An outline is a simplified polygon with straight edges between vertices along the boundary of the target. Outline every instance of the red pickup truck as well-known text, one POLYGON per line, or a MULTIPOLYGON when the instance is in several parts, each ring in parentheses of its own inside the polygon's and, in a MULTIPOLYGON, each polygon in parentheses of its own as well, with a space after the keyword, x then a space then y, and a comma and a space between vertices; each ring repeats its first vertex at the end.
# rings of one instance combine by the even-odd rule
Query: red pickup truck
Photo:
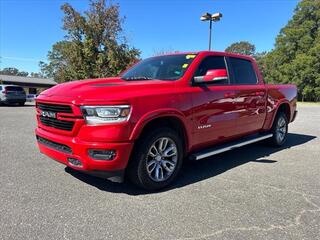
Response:
POLYGON ((45 91, 36 98, 36 105, 38 125, 36 135, 40 151, 50 157, 74 169, 120 182, 126 175, 134 184, 149 190, 156 190, 167 186, 177 177, 184 159, 198 160, 258 141, 267 140, 274 145, 281 146, 286 140, 289 122, 295 120, 296 112, 297 90, 295 85, 277 85, 265 84, 254 59, 247 56, 219 52, 204 51, 151 57, 138 63, 123 73, 120 77, 85 80, 63 83, 45 91))

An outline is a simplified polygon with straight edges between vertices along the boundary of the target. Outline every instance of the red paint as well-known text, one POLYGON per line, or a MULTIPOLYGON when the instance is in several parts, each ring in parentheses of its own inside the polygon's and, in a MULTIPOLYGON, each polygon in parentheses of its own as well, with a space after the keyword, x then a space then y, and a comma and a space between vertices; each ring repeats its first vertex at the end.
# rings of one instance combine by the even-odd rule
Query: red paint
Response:
MULTIPOLYGON (((256 63, 251 57, 227 53, 200 51, 181 79, 174 81, 148 80, 144 81, 124 81, 117 77, 113 78, 95 79, 70 82, 58 85, 42 93, 37 99, 37 103, 48 103, 70 105, 74 113, 70 114, 61 113, 57 114, 57 119, 75 122, 72 131, 65 131, 43 125, 39 120, 40 112, 37 108, 38 126, 36 130, 37 135, 52 141, 69 146, 73 152, 72 156, 49 148, 39 143, 41 152, 69 166, 67 159, 68 155, 82 160, 83 167, 79 169, 88 171, 99 170, 108 171, 125 169, 127 165, 134 143, 145 126, 151 121, 161 117, 174 117, 180 122, 185 132, 187 147, 187 153, 246 135, 270 129, 277 110, 281 104, 287 104, 290 109, 290 120, 292 120, 296 106, 297 91, 295 85, 269 85, 265 84, 256 63), (220 56, 242 58, 252 62, 258 78, 258 83, 254 85, 192 85, 191 81, 200 62, 207 56, 220 56), (87 125, 80 110, 80 106, 89 105, 120 105, 131 105, 131 116, 127 122, 94 126, 87 125), (88 149, 111 149, 116 150, 117 154, 115 159, 111 161, 99 161, 91 159, 88 155, 88 149), (213 126, 209 128, 199 128, 199 126, 209 126, 213 126)), ((224 77, 228 72, 224 69, 210 71, 210 76, 224 77)))

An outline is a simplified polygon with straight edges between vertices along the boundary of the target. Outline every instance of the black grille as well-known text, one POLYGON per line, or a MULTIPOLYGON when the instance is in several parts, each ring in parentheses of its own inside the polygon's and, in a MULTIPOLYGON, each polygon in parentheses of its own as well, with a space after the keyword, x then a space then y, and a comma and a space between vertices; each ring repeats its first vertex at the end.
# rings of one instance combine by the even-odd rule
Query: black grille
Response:
POLYGON ((60 120, 53 118, 51 118, 40 116, 40 120, 43 125, 51 127, 58 129, 67 131, 71 131, 73 129, 74 123, 75 122, 70 121, 66 121, 60 120))
POLYGON ((37 103, 37 106, 40 110, 53 112, 66 113, 72 113, 72 108, 70 106, 66 105, 46 104, 48 103, 37 103))
POLYGON ((70 154, 72 154, 72 152, 71 148, 63 144, 57 143, 41 137, 40 136, 36 136, 38 142, 48 147, 58 151, 70 154))
MULTIPOLYGON (((55 118, 51 118, 42 116, 40 114, 40 120, 43 125, 62 130, 68 131, 72 131, 74 125, 74 121, 69 121, 59 120, 55 118)), ((70 106, 66 105, 50 104, 46 103, 43 103, 39 102, 41 103, 37 103, 37 107, 42 111, 52 112, 57 113, 73 113, 72 109, 70 106)))

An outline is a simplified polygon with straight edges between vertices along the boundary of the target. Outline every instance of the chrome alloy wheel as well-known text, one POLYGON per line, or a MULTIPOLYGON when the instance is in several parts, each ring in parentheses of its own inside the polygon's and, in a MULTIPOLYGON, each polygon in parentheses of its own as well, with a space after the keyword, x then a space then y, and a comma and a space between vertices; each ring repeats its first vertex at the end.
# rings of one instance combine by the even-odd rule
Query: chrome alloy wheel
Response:
POLYGON ((276 128, 276 138, 279 143, 280 143, 285 139, 287 132, 287 127, 286 120, 282 117, 281 116, 278 120, 276 128))
POLYGON ((177 165, 178 157, 178 152, 176 143, 170 138, 166 137, 161 137, 154 142, 149 149, 146 159, 146 166, 147 172, 149 176, 153 181, 160 182, 167 180, 173 173, 177 165))

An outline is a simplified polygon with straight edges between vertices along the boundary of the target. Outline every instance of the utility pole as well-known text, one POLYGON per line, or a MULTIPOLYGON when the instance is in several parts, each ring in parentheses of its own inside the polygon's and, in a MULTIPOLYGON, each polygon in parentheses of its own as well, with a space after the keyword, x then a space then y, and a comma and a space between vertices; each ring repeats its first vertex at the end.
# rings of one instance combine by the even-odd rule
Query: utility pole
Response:
POLYGON ((222 19, 222 14, 220 13, 216 13, 212 14, 208 13, 205 13, 205 14, 201 16, 200 20, 203 21, 209 21, 209 51, 211 50, 212 34, 212 22, 216 22, 220 21, 221 17, 222 19))

